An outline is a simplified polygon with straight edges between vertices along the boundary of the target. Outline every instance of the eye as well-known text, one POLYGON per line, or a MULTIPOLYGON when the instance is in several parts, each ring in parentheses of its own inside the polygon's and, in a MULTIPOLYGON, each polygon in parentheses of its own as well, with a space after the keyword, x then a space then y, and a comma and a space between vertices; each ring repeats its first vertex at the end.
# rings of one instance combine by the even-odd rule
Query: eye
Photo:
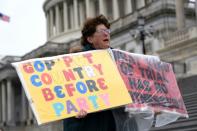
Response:
POLYGON ((95 31, 98 33, 106 33, 110 34, 111 30, 110 32, 110 29, 102 29, 95 31))

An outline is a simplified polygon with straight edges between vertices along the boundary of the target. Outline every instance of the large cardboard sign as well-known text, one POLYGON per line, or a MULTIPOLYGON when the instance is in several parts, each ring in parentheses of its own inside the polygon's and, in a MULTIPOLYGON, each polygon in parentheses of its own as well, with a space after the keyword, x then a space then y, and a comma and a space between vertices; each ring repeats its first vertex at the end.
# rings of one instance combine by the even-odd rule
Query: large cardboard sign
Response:
POLYGON ((188 115, 181 94, 177 85, 176 79, 171 66, 169 63, 166 63, 159 60, 154 57, 143 55, 139 55, 126 52, 119 50, 113 49, 113 55, 121 75, 129 91, 132 98, 133 102, 130 106, 132 108, 136 108, 140 109, 148 107, 150 107, 155 111, 159 111, 157 112, 164 111, 176 113, 177 113, 182 116, 187 117, 188 115))
POLYGON ((33 59, 16 63, 13 63, 16 69, 24 88, 31 106, 38 122, 40 124, 49 122, 74 116, 78 113, 80 109, 85 109, 88 113, 98 111, 115 107, 127 104, 132 102, 131 98, 114 62, 112 60, 107 50, 98 50, 100 51, 95 51, 79 53, 58 56, 45 58, 41 58, 33 59))

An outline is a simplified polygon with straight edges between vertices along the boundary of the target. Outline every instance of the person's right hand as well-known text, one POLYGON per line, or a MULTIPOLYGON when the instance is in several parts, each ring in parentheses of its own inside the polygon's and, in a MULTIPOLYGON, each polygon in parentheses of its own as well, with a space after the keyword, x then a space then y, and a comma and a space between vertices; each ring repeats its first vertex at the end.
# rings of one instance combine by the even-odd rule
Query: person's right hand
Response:
POLYGON ((76 118, 83 118, 87 115, 87 111, 86 111, 82 109, 81 109, 76 116, 76 118))

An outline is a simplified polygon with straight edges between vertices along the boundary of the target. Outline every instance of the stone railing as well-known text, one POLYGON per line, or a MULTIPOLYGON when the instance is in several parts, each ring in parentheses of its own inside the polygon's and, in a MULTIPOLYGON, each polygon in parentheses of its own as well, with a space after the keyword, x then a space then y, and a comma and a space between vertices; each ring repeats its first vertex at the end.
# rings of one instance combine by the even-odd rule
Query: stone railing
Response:
POLYGON ((167 36, 164 38, 164 43, 165 47, 171 47, 183 42, 184 42, 193 38, 196 38, 197 36, 197 26, 193 26, 191 27, 185 28, 181 30, 179 30, 173 33, 171 33, 167 36))
POLYGON ((167 47, 175 45, 178 43, 185 41, 189 39, 189 30, 187 29, 182 29, 184 30, 180 30, 173 33, 170 33, 170 35, 165 37, 164 40, 165 47, 167 47))

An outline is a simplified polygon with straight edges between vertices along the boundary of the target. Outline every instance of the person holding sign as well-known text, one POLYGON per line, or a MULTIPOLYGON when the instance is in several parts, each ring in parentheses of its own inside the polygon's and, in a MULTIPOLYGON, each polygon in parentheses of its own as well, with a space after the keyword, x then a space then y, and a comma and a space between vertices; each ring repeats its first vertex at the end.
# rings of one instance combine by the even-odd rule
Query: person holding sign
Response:
MULTIPOLYGON (((64 121, 64 131, 82 131, 80 130, 87 131, 138 131, 137 126, 135 119, 131 118, 129 118, 127 113, 124 111, 124 107, 120 107, 122 108, 118 108, 89 114, 84 110, 80 110, 76 118, 72 118, 66 119, 64 121)), ((81 51, 85 51, 101 49, 106 49, 110 48, 110 24, 104 15, 100 15, 98 17, 92 18, 86 20, 82 29, 82 33, 81 42, 82 47, 81 51)), ((77 51, 72 50, 72 52, 78 52, 79 50, 78 48, 77 51)))

